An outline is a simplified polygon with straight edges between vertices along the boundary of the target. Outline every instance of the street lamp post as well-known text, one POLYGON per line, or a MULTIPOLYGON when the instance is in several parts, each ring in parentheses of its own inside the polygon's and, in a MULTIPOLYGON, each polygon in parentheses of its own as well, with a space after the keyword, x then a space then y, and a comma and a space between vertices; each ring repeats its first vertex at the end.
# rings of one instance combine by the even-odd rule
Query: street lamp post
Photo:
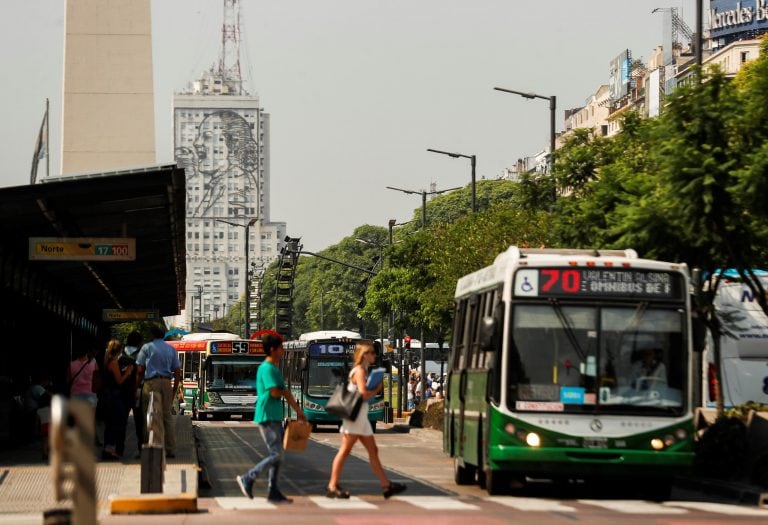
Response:
POLYGON ((243 227, 245 231, 245 295, 244 299, 245 303, 244 310, 244 338, 247 339, 250 337, 250 290, 249 267, 249 241, 250 227, 257 223, 258 218, 252 218, 245 224, 240 224, 221 219, 215 219, 216 221, 231 225, 232 226, 243 227))
POLYGON ((492 89, 499 91, 518 95, 528 99, 533 99, 537 98, 549 101, 550 115, 550 156, 549 161, 550 173, 551 175, 554 163, 556 128, 556 96, 543 96, 535 93, 518 91, 499 87, 495 87, 492 89))
MULTIPOLYGON (((426 196, 439 194, 459 189, 458 187, 437 191, 430 191, 428 192, 423 190, 419 191, 409 190, 388 186, 385 187, 388 189, 394 190, 409 194, 420 194, 422 198, 422 228, 426 227, 427 220, 426 211, 426 196)), ((392 242, 392 228, 394 225, 394 221, 390 219, 390 245, 392 242)), ((474 206, 474 196, 473 198, 473 208, 474 206)))
MULTIPOLYGON (((203 309, 202 304, 202 294, 203 288, 200 284, 195 287, 197 288, 198 302, 199 313, 198 318, 198 327, 199 329, 201 322, 202 324, 203 309)), ((194 310, 193 313, 194 315, 194 310)))
POLYGON ((471 163, 471 208, 473 213, 477 212, 476 199, 476 155, 467 155, 463 154, 432 149, 428 147, 427 151, 430 152, 446 155, 455 158, 465 158, 470 159, 471 163))

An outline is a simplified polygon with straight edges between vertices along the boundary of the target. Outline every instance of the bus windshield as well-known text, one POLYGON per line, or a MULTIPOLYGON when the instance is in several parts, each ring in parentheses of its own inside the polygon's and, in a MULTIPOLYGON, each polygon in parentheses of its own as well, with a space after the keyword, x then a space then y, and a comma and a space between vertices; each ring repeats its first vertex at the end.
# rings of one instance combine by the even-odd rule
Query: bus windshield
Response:
POLYGON ((685 361, 684 310, 675 307, 650 305, 646 302, 622 305, 577 305, 554 300, 547 304, 515 304, 513 312, 513 325, 509 365, 509 408, 518 411, 553 411, 571 413, 594 413, 683 414, 682 394, 686 390, 685 361))
POLYGON ((344 379, 347 373, 347 367, 344 358, 311 358, 309 361, 309 368, 307 376, 307 395, 315 397, 331 397, 336 385, 344 379))
POLYGON ((255 357, 252 358, 244 356, 233 359, 229 357, 224 358, 215 356, 211 356, 206 364, 208 371, 206 379, 206 388, 214 390, 220 388, 244 390, 255 390, 255 382, 257 369, 262 360, 255 357))

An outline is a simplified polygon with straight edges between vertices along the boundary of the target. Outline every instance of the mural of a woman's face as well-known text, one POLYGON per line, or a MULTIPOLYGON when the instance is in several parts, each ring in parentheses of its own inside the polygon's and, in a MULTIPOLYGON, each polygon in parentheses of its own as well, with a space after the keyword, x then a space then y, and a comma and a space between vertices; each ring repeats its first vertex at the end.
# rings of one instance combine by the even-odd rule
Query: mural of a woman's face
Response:
POLYGON ((197 166, 199 171, 203 173, 212 173, 228 169, 228 152, 226 146, 226 141, 220 141, 219 139, 222 133, 222 124, 221 119, 218 113, 214 113, 203 120, 200 125, 198 134, 193 144, 197 157, 197 166), (222 158, 216 158, 214 154, 214 148, 218 146, 225 153, 222 158))

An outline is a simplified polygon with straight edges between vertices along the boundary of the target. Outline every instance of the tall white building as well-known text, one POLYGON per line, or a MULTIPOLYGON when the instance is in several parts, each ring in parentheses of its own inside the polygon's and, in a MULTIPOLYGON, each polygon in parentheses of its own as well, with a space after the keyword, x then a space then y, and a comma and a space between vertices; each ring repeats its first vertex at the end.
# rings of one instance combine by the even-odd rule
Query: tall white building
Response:
MULTIPOLYGON (((269 148, 269 115, 260 106, 258 96, 248 94, 243 88, 236 51, 230 59, 232 43, 236 45, 239 39, 239 25, 226 22, 228 18, 237 21, 237 3, 232 0, 225 0, 225 33, 230 35, 230 47, 225 43, 220 63, 195 80, 186 91, 173 96, 175 160, 186 169, 187 208, 186 212, 187 254, 187 272, 185 318, 186 327, 223 317, 232 306, 244 297, 248 267, 253 271, 277 258, 285 236, 286 223, 271 223, 269 200, 270 177, 269 148)), ((252 328, 258 310, 251 307, 252 328)), ((255 297, 250 304, 255 307, 255 297)))

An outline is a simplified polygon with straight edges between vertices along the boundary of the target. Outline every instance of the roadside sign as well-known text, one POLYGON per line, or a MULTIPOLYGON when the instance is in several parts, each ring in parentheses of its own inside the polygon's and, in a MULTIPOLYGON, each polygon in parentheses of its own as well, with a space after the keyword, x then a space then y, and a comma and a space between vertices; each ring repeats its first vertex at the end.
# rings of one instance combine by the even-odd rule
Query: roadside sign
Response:
POLYGON ((136 238, 63 238, 29 237, 29 260, 86 261, 134 261, 136 257, 136 238))
POLYGON ((103 309, 102 314, 103 321, 114 322, 143 321, 155 321, 159 320, 159 310, 133 310, 111 309, 103 309))

